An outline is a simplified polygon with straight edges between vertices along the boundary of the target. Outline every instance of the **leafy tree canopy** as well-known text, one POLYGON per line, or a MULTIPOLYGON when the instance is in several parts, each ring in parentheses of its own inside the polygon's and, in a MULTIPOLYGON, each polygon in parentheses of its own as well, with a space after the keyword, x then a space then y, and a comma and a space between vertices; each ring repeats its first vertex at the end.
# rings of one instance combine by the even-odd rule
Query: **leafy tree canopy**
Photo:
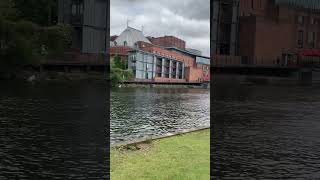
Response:
POLYGON ((16 19, 17 12, 15 8, 15 4, 13 0, 0 0, 0 18, 7 19, 16 19))

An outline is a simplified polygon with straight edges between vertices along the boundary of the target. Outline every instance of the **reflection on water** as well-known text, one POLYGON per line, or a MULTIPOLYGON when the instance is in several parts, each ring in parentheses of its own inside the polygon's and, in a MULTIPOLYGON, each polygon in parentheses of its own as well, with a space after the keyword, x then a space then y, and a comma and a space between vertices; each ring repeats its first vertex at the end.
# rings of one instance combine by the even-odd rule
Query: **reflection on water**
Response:
POLYGON ((213 179, 245 179, 252 178, 265 179, 276 178, 280 179, 291 178, 316 179, 320 177, 320 108, 320 87, 284 86, 254 86, 234 84, 218 85, 214 89, 212 106, 213 120, 213 131, 212 158, 213 179))
POLYGON ((0 95, 0 179, 51 179, 55 178, 60 179, 101 179, 107 175, 106 168, 107 161, 105 133, 106 113, 106 87, 104 84, 83 82, 79 83, 70 82, 66 83, 54 83, 33 85, 24 83, 9 83, 1 82, 0 95))
POLYGON ((126 141, 138 138, 160 135, 195 128, 210 127, 209 109, 210 105, 210 94, 209 90, 201 89, 189 89, 147 88, 124 88, 122 89, 112 89, 111 92, 111 143, 126 141))

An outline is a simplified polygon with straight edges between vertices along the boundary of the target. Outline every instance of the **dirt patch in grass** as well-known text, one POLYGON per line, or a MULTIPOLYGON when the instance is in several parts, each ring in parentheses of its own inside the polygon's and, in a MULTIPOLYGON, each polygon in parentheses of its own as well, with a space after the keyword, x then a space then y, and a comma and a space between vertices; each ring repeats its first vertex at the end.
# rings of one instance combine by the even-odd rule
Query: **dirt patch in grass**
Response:
POLYGON ((147 141, 136 143, 125 145, 117 147, 115 147, 116 150, 120 152, 137 151, 147 151, 151 149, 153 147, 152 140, 147 140, 147 141))
POLYGON ((110 158, 110 166, 111 179, 123 180, 132 179, 159 179, 157 180, 178 179, 202 180, 210 179, 210 130, 204 130, 202 131, 194 132, 181 135, 156 140, 133 144, 111 149, 110 158))

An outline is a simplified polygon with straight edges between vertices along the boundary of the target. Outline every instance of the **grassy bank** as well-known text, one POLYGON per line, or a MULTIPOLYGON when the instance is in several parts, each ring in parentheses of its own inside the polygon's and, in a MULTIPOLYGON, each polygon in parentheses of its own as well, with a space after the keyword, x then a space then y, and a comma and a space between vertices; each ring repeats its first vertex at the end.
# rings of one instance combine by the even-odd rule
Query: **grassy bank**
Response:
POLYGON ((210 130, 204 130, 186 134, 143 143, 144 144, 130 145, 125 147, 113 148, 111 150, 111 179, 118 180, 133 180, 137 179, 141 180, 145 179, 160 180, 204 180, 210 179, 210 130))

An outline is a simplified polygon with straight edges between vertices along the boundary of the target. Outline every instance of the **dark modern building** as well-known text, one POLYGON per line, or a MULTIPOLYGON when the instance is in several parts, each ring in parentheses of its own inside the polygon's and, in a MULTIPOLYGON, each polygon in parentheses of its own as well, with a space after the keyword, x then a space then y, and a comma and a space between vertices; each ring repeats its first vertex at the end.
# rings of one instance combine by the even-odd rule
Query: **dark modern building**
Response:
POLYGON ((78 50, 83 53, 100 53, 105 52, 109 44, 109 40, 107 43, 106 39, 109 34, 109 28, 107 14, 109 14, 109 1, 105 0, 58 0, 58 23, 69 24, 74 28, 73 41, 72 47, 78 50))

